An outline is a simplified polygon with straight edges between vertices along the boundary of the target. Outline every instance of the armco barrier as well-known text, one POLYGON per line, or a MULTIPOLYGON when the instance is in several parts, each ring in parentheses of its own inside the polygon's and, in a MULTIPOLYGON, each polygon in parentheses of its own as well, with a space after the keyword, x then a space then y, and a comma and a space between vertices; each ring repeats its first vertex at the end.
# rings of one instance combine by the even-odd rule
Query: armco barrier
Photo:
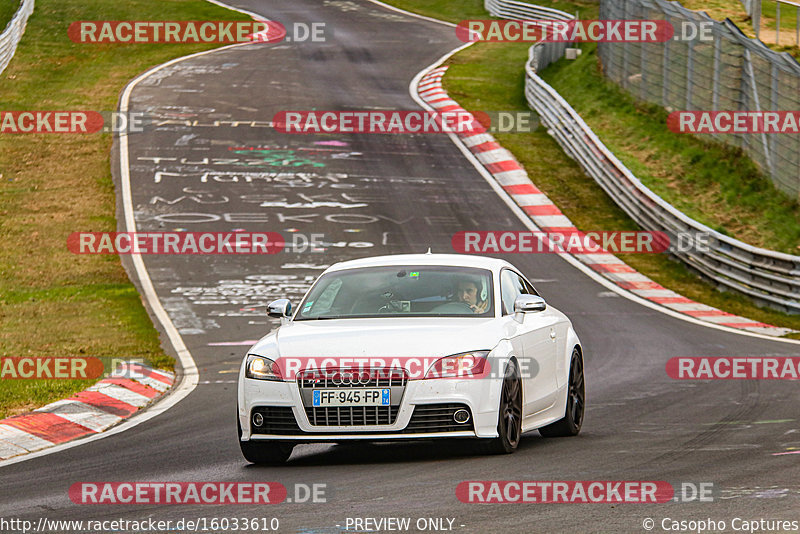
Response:
MULTIPOLYGON (((485 9, 493 16, 515 20, 554 20, 565 21, 574 20, 573 16, 558 10, 510 0, 484 0, 485 9)), ((564 56, 568 43, 558 42, 556 43, 540 43, 531 47, 529 63, 535 65, 537 69, 541 69, 564 56)))
POLYGON ((34 0, 22 0, 19 8, 3 32, 0 36, 0 74, 4 71, 16 51, 17 45, 24 32, 28 18, 33 11, 34 7, 34 0))
MULTIPOLYGON (((704 234, 709 236, 707 251, 703 252, 694 249, 674 254, 682 261, 722 287, 738 291, 764 304, 792 313, 800 313, 800 257, 755 247, 724 235, 690 218, 669 204, 645 186, 633 174, 598 138, 572 107, 551 87, 537 75, 537 71, 563 55, 563 46, 560 50, 554 47, 564 43, 536 43, 531 48, 527 65, 525 93, 529 106, 540 115, 540 120, 569 156, 576 160, 581 166, 628 215, 646 230, 666 232, 672 239, 677 239, 678 234, 704 234)), ((494 16, 516 19, 547 19, 570 20, 572 16, 559 11, 509 0, 485 0, 485 7, 494 16)))

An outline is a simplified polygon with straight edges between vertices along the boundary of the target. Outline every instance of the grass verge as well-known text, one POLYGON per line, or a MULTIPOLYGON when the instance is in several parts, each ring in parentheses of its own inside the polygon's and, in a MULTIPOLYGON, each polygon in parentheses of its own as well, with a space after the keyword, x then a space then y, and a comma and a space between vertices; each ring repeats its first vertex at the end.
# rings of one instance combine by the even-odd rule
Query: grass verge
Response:
MULTIPOLYGON (((580 60, 572 63, 563 62, 544 71, 544 76, 574 106, 616 154, 637 173, 648 172, 653 178, 651 185, 660 195, 664 190, 683 203, 678 204, 684 210, 695 193, 714 183, 731 177, 718 175, 731 172, 744 180, 744 190, 754 188, 752 200, 771 187, 765 177, 760 179, 752 173, 752 165, 734 151, 690 137, 672 134, 666 129, 664 112, 654 107, 638 105, 620 89, 601 78, 591 48, 587 46, 580 60), (619 145, 609 142, 606 133, 613 135, 619 145), (581 109, 597 100, 596 108, 581 109), (692 172, 692 180, 684 179, 687 172, 692 172), (682 172, 674 170, 679 162, 682 172)), ((542 128, 531 134, 495 134, 498 141, 512 152, 527 170, 532 179, 581 230, 637 230, 637 226, 574 161, 567 157, 555 141, 542 128)), ((478 43, 453 56, 444 83, 448 94, 468 110, 528 110, 524 94, 524 63, 527 58, 528 45, 516 43, 478 43)), ((622 254, 623 259, 639 271, 661 284, 690 298, 732 313, 768 323, 800 330, 800 317, 761 308, 742 295, 717 290, 682 264, 664 255, 622 254)), ((703 195, 720 195, 728 217, 719 227, 732 231, 754 223, 767 228, 763 212, 746 211, 758 221, 740 219, 738 211, 748 206, 735 204, 736 198, 726 198, 717 188, 703 195)), ((799 212, 796 204, 779 197, 786 234, 767 227, 770 236, 786 248, 792 248, 791 236, 797 236, 799 212)), ((425 15, 455 22, 468 18, 487 18, 486 13, 481 14, 482 1, 464 2, 464 15, 453 15, 447 1, 440 17, 434 11, 439 2, 424 2, 425 15)), ((416 0, 393 0, 392 5, 413 11, 420 2, 416 0)), ((588 6, 565 6, 565 2, 539 2, 572 12, 588 6)), ((582 17, 592 17, 591 12, 580 12, 582 17)), ((724 211, 715 205, 715 213, 724 211)))
MULTIPOLYGON (((89 355, 104 358, 136 358, 160 368, 172 369, 174 361, 160 349, 158 335, 144 309, 140 298, 115 256, 76 256, 67 251, 66 238, 72 231, 112 231, 116 230, 114 190, 109 161, 112 139, 108 134, 78 135, 0 135, 0 355, 37 357, 89 355)), ((113 110, 124 84, 144 70, 167 60, 220 45, 170 44, 77 44, 67 39, 68 24, 80 20, 250 20, 246 16, 201 0, 130 0, 122 3, 103 0, 38 0, 14 59, 0 78, 0 110, 113 110)), ((34 408, 83 389, 91 381, 37 380, 3 380, 0 390, 0 418, 34 408)))
POLYGON ((5 29, 8 23, 19 8, 20 6, 20 0, 6 0, 0 4, 0 34, 5 29))

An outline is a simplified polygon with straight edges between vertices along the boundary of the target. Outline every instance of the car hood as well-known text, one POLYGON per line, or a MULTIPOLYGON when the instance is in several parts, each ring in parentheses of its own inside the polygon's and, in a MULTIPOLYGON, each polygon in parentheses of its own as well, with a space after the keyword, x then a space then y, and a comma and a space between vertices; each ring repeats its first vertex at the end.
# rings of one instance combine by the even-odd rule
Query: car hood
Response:
POLYGON ((502 336, 495 318, 427 318, 351 319, 304 321, 293 321, 259 341, 249 352, 273 358, 346 357, 440 357, 470 351, 495 348, 502 336))

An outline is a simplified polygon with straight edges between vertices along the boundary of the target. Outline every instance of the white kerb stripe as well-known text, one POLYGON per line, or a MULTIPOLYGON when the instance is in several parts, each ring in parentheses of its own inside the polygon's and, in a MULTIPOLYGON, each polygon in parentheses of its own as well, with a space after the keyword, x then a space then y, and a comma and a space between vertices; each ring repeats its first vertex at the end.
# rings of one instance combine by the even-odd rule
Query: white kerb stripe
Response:
POLYGON ((673 291, 666 289, 631 289, 630 291, 635 294, 641 297, 646 298, 672 298, 683 297, 673 291))
POLYGON ((648 282, 653 280, 637 272, 630 273, 630 272, 617 273, 613 272, 602 272, 601 274, 607 278, 616 282, 648 282))
POLYGON ((167 390, 171 387, 171 385, 151 377, 139 377, 134 380, 151 387, 162 393, 167 390))
POLYGON ((458 112, 464 109, 457 105, 458 103, 450 99, 446 99, 442 100, 432 100, 428 103, 435 108, 440 108, 452 106, 458 106, 459 109, 449 110, 450 113, 458 112))
POLYGON ((531 206, 553 205, 552 201, 544 194, 535 194, 531 193, 529 194, 512 194, 511 196, 520 207, 531 206))
POLYGON ((97 391, 108 396, 136 407, 141 407, 145 406, 151 402, 151 399, 143 395, 137 393, 115 384, 105 383, 101 382, 87 389, 90 391, 97 391))
POLYGON ((531 185, 531 182, 526 172, 522 170, 517 169, 513 170, 500 172, 493 174, 497 181, 501 186, 520 185, 531 185))
POLYGON ((90 429, 95 432, 99 432, 122 420, 122 417, 103 411, 93 406, 74 400, 61 400, 35 411, 51 413, 72 422, 90 429))
POLYGON ((159 375, 170 380, 170 381, 174 381, 174 373, 173 373, 166 371, 160 370, 150 369, 151 373, 159 375))
POLYGON ((33 435, 11 426, 0 424, 0 439, 11 443, 16 446, 24 449, 28 451, 38 450, 53 445, 53 443, 33 435))
MULTIPOLYGON (((704 304, 699 303, 695 302, 678 302, 674 303, 662 303, 662 305, 674 310, 683 312, 688 311, 707 311, 715 309, 704 304)), ((752 320, 740 321, 743 322, 753 322, 752 320)))
POLYGON ((432 99, 445 97, 449 98, 446 92, 439 88, 432 88, 425 91, 425 95, 422 95, 425 100, 430 102, 432 99))
POLYGON ((516 161, 513 156, 507 149, 500 148, 475 153, 476 158, 482 163, 486 164, 507 161, 516 161))
POLYGON ((536 223, 536 224, 542 227, 560 227, 564 228, 569 227, 573 227, 573 225, 569 219, 565 216, 561 215, 545 215, 543 216, 531 216, 536 223))
POLYGON ((143 370, 139 369, 132 369, 128 368, 123 372, 118 372, 113 375, 113 378, 123 378, 137 381, 153 388, 160 392, 164 392, 172 386, 150 376, 144 376, 143 372, 152 371, 148 368, 143 370))
POLYGON ((490 135, 483 133, 479 134, 471 135, 461 137, 462 142, 468 147, 472 147, 478 145, 488 142, 495 142, 494 138, 490 135))
POLYGON ((575 254, 574 256, 583 263, 593 265, 591 264, 608 265, 621 265, 625 264, 624 261, 611 254, 603 253, 596 254, 575 254))
POLYGON ((703 321, 707 321, 713 323, 725 323, 730 322, 731 316, 721 315, 715 315, 711 316, 703 316, 697 317, 703 321))
POLYGON ((751 332, 764 334, 769 335, 782 336, 794 331, 792 329, 776 327, 741 327, 742 330, 752 331, 751 332))
POLYGON ((0 459, 4 460, 21 454, 29 452, 24 448, 20 447, 9 441, 4 440, 0 440, 0 459))

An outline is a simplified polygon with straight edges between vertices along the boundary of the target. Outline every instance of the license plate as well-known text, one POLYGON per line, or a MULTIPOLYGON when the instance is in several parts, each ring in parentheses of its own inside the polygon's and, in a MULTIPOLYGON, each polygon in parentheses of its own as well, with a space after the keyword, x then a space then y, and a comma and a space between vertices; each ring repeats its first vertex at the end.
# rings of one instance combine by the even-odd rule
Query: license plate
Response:
POLYGON ((312 390, 312 405, 315 407, 347 407, 370 406, 389 406, 391 398, 390 392, 390 388, 342 388, 340 389, 316 389, 312 390))

